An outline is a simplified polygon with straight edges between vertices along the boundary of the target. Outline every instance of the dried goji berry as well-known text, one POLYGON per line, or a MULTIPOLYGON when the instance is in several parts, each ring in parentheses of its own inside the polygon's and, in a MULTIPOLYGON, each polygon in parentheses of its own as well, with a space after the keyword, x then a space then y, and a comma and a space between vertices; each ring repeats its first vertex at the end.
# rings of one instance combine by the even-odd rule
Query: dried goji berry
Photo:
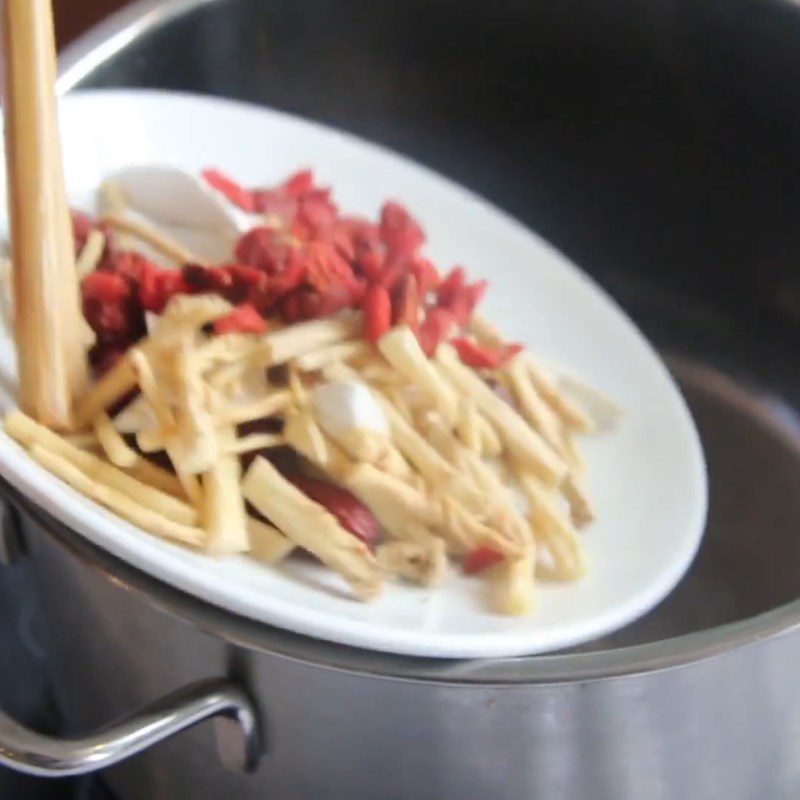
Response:
POLYGON ((234 282, 239 282, 250 287, 259 288, 265 288, 268 282, 268 279, 264 272, 254 267, 243 264, 232 263, 220 267, 230 274, 234 282))
POLYGON ((394 325, 407 325, 415 333, 419 330, 420 305, 416 280, 413 274, 407 274, 400 282, 394 294, 392 321, 394 325))
POLYGON ((498 369, 503 367, 518 353, 524 348, 519 344, 509 344, 496 349, 465 338, 455 338, 450 341, 456 349, 462 362, 468 366, 478 369, 498 369))
POLYGON ((359 307, 368 285, 367 281, 364 279, 359 277, 355 277, 350 288, 350 304, 355 307, 359 307))
POLYGON ((76 254, 79 254, 83 248, 90 233, 96 227, 94 222, 87 214, 72 209, 71 214, 72 228, 76 254))
POLYGON ((281 315, 286 322, 290 323, 329 316, 338 312, 352 305, 352 297, 348 287, 336 287, 324 294, 308 287, 303 287, 288 294, 281 300, 280 307, 281 315))
POLYGON ((453 313, 457 323, 461 326, 467 325, 476 307, 485 293, 488 286, 487 281, 481 280, 473 283, 464 285, 452 298, 448 307, 453 313))
POLYGON ((193 293, 224 293, 232 284, 232 277, 225 269, 216 267, 208 267, 198 264, 187 264, 182 267, 183 280, 189 291, 193 293))
POLYGON ((451 335, 456 326, 455 320, 451 312, 447 309, 437 306, 428 310, 426 315, 420 326, 418 338, 423 351, 430 357, 434 355, 439 345, 451 335))
POLYGON ((374 283, 379 282, 383 273, 385 264, 385 255, 377 249, 373 250, 365 251, 357 258, 356 265, 360 272, 369 282, 374 283))
POLYGON ((202 178, 213 188, 222 193, 229 201, 243 210, 251 213, 256 211, 253 193, 243 187, 238 183, 218 169, 206 169, 201 172, 202 178))
POLYGON ((105 259, 102 265, 102 271, 110 271, 120 275, 134 283, 138 283, 141 278, 142 272, 150 268, 158 268, 153 263, 140 253, 126 250, 112 253, 105 259))
POLYGON ((264 272, 256 268, 239 264, 229 264, 218 268, 226 273, 229 279, 227 287, 219 293, 232 303, 237 305, 246 302, 257 302, 267 289, 269 278, 264 272))
POLYGON ((95 271, 84 278, 82 282, 83 312, 88 323, 97 335, 99 341, 104 342, 114 341, 128 344, 137 339, 144 333, 144 321, 143 312, 135 289, 125 277, 108 271, 95 271))
POLYGON ((313 172, 309 169, 296 172, 288 178, 280 185, 279 189, 291 197, 300 197, 307 194, 315 189, 313 172))
POLYGON ((302 298, 305 290, 297 289, 286 294, 279 300, 280 306, 280 313, 282 317, 287 324, 291 324, 301 320, 303 311, 302 306, 302 298))
POLYGON ((92 346, 88 354, 88 360, 96 376, 100 377, 110 370, 128 349, 126 344, 121 345, 119 344, 99 343, 92 346))
POLYGON ((96 271, 86 276, 81 283, 84 296, 91 297, 101 302, 110 304, 117 303, 128 298, 132 293, 132 289, 128 282, 123 275, 107 271, 96 271))
POLYGON ((336 224, 339 230, 346 232, 355 251, 356 259, 363 252, 383 249, 379 226, 369 220, 359 217, 341 217, 336 224))
POLYGON ((269 275, 282 270, 292 246, 286 235, 265 226, 261 226, 252 229, 240 237, 235 248, 235 257, 238 262, 263 270, 269 275))
POLYGON ((355 277, 351 268, 330 243, 326 242, 312 242, 302 250, 299 257, 305 266, 306 280, 311 286, 323 294, 328 293, 331 289, 339 287, 349 288, 355 277))
POLYGON ((267 290, 270 296, 273 301, 281 297, 292 290, 298 288, 305 280, 305 264, 298 260, 291 259, 283 269, 270 276, 267 286, 267 290))
POLYGON ((285 232, 292 223, 297 213, 298 201, 281 190, 273 190, 255 189, 253 193, 254 211, 269 217, 285 232))
POLYGON ((292 232, 297 238, 308 240, 326 235, 332 228, 338 216, 338 210, 330 197, 330 190, 315 190, 302 197, 298 202, 298 209, 292 224, 292 232))
POLYGON ((404 267, 401 263, 393 263, 386 266, 384 270, 379 277, 377 283, 391 293, 398 285, 405 275, 406 271, 404 267))
POLYGON ((367 288, 362 299, 361 306, 364 315, 363 328, 364 337, 370 342, 375 343, 388 331, 391 325, 391 302, 389 292, 383 287, 379 285, 372 285, 367 288))
POLYGON ((224 316, 215 320, 213 325, 215 333, 219 334, 234 333, 263 333, 267 328, 267 323, 250 303, 245 303, 237 306, 224 316))
POLYGON ((176 294, 189 293, 189 287, 185 284, 182 271, 175 269, 162 269, 150 263, 141 268, 138 286, 139 301, 144 310, 161 313, 171 297, 176 294))
POLYGON ((415 276, 417 284, 419 298, 423 300, 434 290, 439 286, 441 279, 439 274, 432 262, 424 258, 418 256, 410 260, 408 267, 409 271, 415 276))
POLYGON ((437 304, 444 307, 449 307, 452 303, 454 299, 461 291, 466 283, 466 274, 463 267, 458 266, 454 268, 444 277, 439 286, 437 292, 437 304))
POLYGON ((501 553, 487 546, 480 545, 468 553, 462 564, 463 572, 467 574, 476 574, 502 561, 504 557, 501 553))
POLYGON ((327 232, 326 237, 337 253, 352 266, 355 259, 355 247, 347 231, 337 226, 327 232))
POLYGON ((382 240, 391 254, 398 256, 409 256, 414 254, 425 241, 425 236, 421 227, 403 206, 396 202, 391 201, 384 204, 381 211, 380 230, 382 240))

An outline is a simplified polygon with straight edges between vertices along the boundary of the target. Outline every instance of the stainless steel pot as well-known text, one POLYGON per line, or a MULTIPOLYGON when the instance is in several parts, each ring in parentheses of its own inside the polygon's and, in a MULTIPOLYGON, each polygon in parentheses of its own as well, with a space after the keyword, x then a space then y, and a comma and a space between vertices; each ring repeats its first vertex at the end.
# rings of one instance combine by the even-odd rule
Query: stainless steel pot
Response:
POLYGON ((297 637, 249 622, 182 594, 94 548, 7 488, 6 551, 33 575, 43 614, 54 689, 70 734, 84 734, 167 696, 133 721, 73 744, 33 736, 0 719, 0 762, 40 774, 102 767, 219 711, 235 715, 219 739, 200 723, 105 771, 107 781, 120 798, 398 798, 482 800, 489 796, 562 800, 670 800, 680 798, 796 800, 800 793, 800 608, 797 586, 800 546, 800 431, 792 408, 800 399, 800 385, 791 357, 797 338, 798 283, 790 262, 800 248, 788 211, 800 195, 794 160, 800 135, 792 80, 774 86, 775 77, 795 66, 798 17, 788 4, 712 3, 658 3, 560 4, 477 3, 461 16, 447 0, 379 6, 362 15, 356 2, 293 4, 285 1, 182 2, 137 3, 68 57, 62 81, 67 86, 137 83, 232 93, 310 114, 407 149, 509 206, 605 282, 671 357, 701 431, 709 462, 712 510, 706 540, 691 573, 659 608, 626 630, 573 652, 493 662, 430 662, 372 654, 297 637), (259 725, 265 746, 256 772, 223 770, 218 757, 220 742, 230 767, 254 766, 259 725))

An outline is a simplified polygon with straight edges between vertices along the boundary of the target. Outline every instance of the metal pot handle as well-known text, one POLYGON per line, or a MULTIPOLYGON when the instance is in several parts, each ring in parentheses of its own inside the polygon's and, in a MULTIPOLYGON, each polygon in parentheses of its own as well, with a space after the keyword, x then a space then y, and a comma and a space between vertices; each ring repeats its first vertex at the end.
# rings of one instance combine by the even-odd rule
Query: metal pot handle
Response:
POLYGON ((224 767, 240 771, 251 771, 256 768, 261 752, 259 731, 255 710, 251 700, 239 686, 224 679, 212 679, 191 684, 162 698, 128 718, 81 738, 59 739, 39 734, 23 726, 0 711, 0 763, 17 771, 41 777, 61 777, 85 774, 111 766, 206 719, 215 718, 218 751, 224 767))

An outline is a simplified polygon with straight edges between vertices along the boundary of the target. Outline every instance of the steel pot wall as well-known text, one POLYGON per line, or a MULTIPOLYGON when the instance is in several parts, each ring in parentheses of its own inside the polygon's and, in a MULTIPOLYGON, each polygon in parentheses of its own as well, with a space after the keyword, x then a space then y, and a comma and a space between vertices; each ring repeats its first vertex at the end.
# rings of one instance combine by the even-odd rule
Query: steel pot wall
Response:
POLYGON ((800 791, 800 682, 796 677, 800 643, 798 632, 778 635, 786 620, 762 621, 760 638, 731 627, 716 644, 676 640, 669 646, 648 646, 606 654, 587 654, 486 664, 429 665, 313 644, 230 617, 158 584, 85 545, 67 531, 45 533, 37 524, 26 524, 26 542, 46 610, 57 694, 76 733, 101 725, 188 683, 225 674, 242 682, 256 699, 267 747, 258 772, 247 776, 220 768, 211 729, 203 724, 108 771, 107 781, 123 800, 190 797, 194 800, 217 800, 221 797, 333 800, 370 797, 429 800, 483 800, 491 796, 545 800, 672 800, 676 798, 743 800, 759 797, 794 800, 800 791), (643 673, 626 672, 626 662, 643 673))

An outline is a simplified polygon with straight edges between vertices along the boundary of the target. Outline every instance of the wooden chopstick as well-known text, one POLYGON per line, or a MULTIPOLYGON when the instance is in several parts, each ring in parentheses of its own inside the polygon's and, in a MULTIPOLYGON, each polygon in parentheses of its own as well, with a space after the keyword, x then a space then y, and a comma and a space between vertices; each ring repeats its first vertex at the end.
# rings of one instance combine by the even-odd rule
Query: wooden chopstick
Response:
POLYGON ((66 430, 72 425, 72 403, 86 386, 87 368, 81 337, 81 312, 70 218, 67 204, 59 140, 55 90, 56 65, 51 0, 4 0, 3 5, 2 32, 6 156, 15 304, 15 333, 20 384, 19 400, 21 407, 45 425, 66 430))

